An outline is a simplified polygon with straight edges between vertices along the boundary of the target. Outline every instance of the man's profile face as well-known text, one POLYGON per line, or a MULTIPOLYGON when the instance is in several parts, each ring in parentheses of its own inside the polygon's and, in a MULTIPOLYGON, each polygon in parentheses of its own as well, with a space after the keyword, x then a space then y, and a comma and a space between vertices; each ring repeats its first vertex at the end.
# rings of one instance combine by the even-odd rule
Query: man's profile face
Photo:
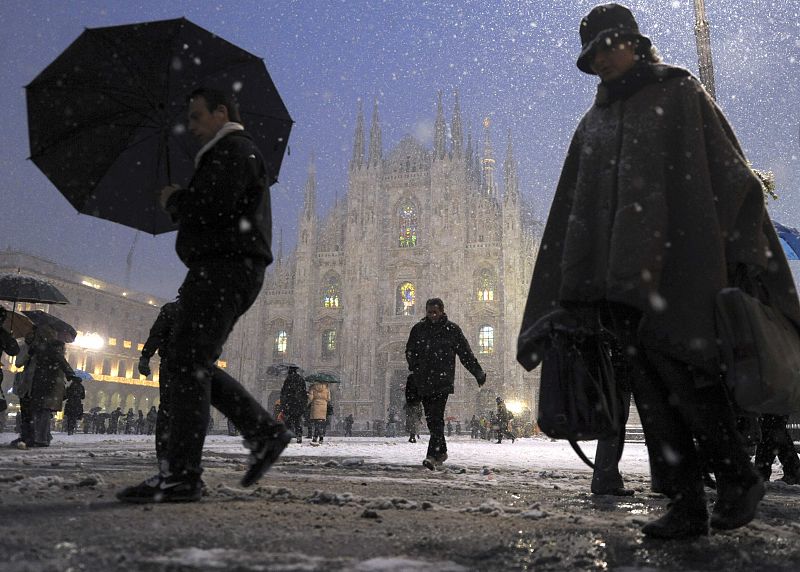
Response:
POLYGON ((600 77, 603 82, 612 81, 620 77, 633 67, 637 60, 634 45, 629 41, 625 41, 602 46, 595 50, 590 66, 592 70, 600 77))
POLYGON ((426 316, 430 321, 434 323, 438 323, 444 313, 442 309, 437 305, 430 305, 426 307, 426 316))
POLYGON ((228 120, 228 113, 226 108, 220 104, 213 112, 209 112, 207 103, 204 97, 199 96, 190 100, 188 115, 188 129, 197 140, 203 145, 213 139, 218 132, 228 120))

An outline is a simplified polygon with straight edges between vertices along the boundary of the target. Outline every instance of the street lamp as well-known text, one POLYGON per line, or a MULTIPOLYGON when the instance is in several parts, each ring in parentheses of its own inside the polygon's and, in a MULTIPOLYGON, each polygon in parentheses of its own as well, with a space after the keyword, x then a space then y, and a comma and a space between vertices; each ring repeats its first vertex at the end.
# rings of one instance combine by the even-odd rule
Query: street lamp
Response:
POLYGON ((93 332, 79 335, 75 338, 73 344, 85 349, 94 350, 98 350, 103 348, 105 344, 104 339, 98 334, 93 332))

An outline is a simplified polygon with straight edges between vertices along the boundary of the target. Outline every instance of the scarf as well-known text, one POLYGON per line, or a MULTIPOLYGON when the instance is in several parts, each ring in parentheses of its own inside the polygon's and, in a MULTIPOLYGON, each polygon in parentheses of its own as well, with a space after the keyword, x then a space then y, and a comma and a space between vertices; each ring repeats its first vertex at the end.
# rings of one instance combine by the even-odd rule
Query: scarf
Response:
POLYGON ((655 64, 648 62, 639 62, 621 77, 608 82, 601 82, 598 86, 595 104, 600 107, 608 107, 616 101, 628 99, 643 87, 652 83, 660 82, 673 77, 689 76, 690 72, 685 69, 664 64, 655 64))
POLYGON ((244 127, 240 123, 232 122, 226 122, 220 129, 213 138, 204 145, 198 152, 194 160, 195 168, 198 167, 204 154, 208 151, 221 139, 228 134, 237 131, 243 131, 244 127))

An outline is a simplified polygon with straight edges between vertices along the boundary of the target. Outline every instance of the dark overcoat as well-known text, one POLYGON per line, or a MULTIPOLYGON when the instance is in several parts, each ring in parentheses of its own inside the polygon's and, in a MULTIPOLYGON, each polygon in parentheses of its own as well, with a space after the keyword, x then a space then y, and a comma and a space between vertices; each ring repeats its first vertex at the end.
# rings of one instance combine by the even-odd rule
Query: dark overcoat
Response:
MULTIPOLYGON (((730 285, 730 269, 743 265, 759 275, 769 291, 772 304, 800 327, 800 309, 791 273, 766 210, 762 185, 751 169, 726 118, 697 80, 686 72, 662 74, 665 79, 646 84, 630 96, 605 104, 598 99, 583 117, 573 137, 557 187, 535 265, 519 338, 518 359, 527 368, 537 365, 527 348, 524 333, 541 317, 565 302, 592 303, 607 300, 638 308, 643 315, 639 331, 641 344, 712 372, 718 370, 719 356, 714 315, 715 297, 720 290, 730 285)), ((669 72, 676 69, 661 65, 658 69, 669 72)))
POLYGON ((305 379, 296 372, 290 372, 285 379, 281 389, 280 400, 282 409, 287 416, 297 417, 301 417, 305 411, 308 400, 308 395, 305 379))
POLYGON ((419 397, 437 394, 454 394, 455 360, 457 355, 462 364, 476 379, 482 376, 483 371, 460 327, 443 315, 436 324, 426 317, 412 327, 406 347, 406 358, 412 376, 406 383, 413 383, 414 390, 419 397))

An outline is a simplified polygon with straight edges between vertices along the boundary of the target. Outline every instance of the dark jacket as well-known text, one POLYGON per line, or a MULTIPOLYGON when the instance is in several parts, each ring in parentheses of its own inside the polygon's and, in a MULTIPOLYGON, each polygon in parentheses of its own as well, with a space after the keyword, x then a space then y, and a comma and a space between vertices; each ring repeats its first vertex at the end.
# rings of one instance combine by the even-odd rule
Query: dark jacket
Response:
POLYGON ((285 414, 298 417, 303 415, 308 401, 308 393, 304 378, 294 371, 287 375, 282 386, 280 395, 281 407, 285 414))
POLYGON ((455 360, 456 354, 467 370, 477 378, 482 376, 483 372, 459 326, 443 315, 435 325, 426 317, 412 327, 406 347, 406 358, 413 377, 407 383, 413 383, 416 394, 421 397, 439 393, 454 394, 455 360))
POLYGON ((66 391, 66 379, 74 377, 74 371, 65 359, 65 343, 55 340, 42 339, 34 343, 30 352, 35 364, 31 389, 31 395, 33 407, 57 411, 62 409, 63 401, 66 391))
POLYGON ((168 302, 162 306, 157 317, 150 330, 149 335, 144 345, 141 353, 144 358, 150 359, 157 351, 162 361, 162 370, 164 360, 168 360, 172 357, 170 354, 170 343, 172 332, 176 319, 178 308, 178 302, 168 302))
MULTIPOLYGON (((664 78, 642 84, 639 89, 611 101, 600 96, 581 121, 573 137, 552 204, 533 275, 521 329, 522 335, 543 316, 565 303, 597 303, 606 300, 630 306, 643 312, 639 332, 642 345, 714 373, 720 367, 713 306, 718 292, 731 284, 729 269, 742 265, 762 274, 773 304, 800 326, 800 309, 790 271, 765 208, 762 185, 748 164, 725 116, 695 78, 660 64, 653 70, 664 78)), ((524 335, 519 336, 518 359, 527 369, 536 365, 524 335)))
POLYGON ((83 414, 83 409, 82 400, 85 399, 85 389, 81 381, 73 381, 66 390, 66 399, 64 407, 64 412, 65 416, 78 417, 83 414))
POLYGON ((167 208, 179 225, 175 248, 179 258, 189 267, 206 261, 249 258, 267 265, 272 262, 271 243, 271 210, 265 165, 261 153, 248 133, 239 130, 224 136, 205 153, 188 187, 173 193, 167 204, 167 208))

